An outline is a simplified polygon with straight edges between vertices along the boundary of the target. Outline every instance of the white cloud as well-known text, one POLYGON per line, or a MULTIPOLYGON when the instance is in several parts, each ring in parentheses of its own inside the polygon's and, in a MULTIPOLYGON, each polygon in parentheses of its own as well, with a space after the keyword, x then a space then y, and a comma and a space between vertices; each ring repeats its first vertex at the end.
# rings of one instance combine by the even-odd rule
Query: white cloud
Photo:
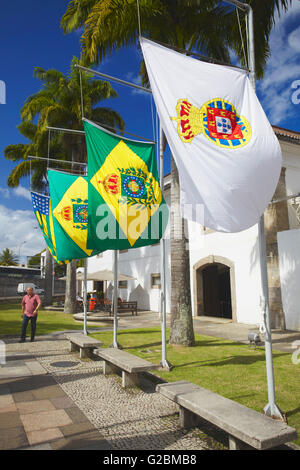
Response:
POLYGON ((280 125, 280 123, 294 116, 296 111, 295 106, 292 102, 292 95, 294 91, 292 88, 292 84, 295 80, 300 79, 300 26, 288 33, 287 31, 290 20, 300 16, 300 1, 294 1, 287 13, 282 13, 280 17, 276 14, 275 25, 270 37, 270 46, 272 55, 268 61, 265 72, 264 79, 258 82, 258 93, 265 111, 272 124, 280 125))
POLYGON ((18 187, 12 189, 0 187, 0 198, 1 196, 7 199, 11 198, 11 196, 16 196, 23 197, 28 200, 31 201, 31 197, 30 192, 29 190, 22 186, 18 186, 18 187))
POLYGON ((33 211, 29 210, 15 210, 9 209, 3 205, 0 205, 0 225, 1 229, 0 246, 1 253, 6 247, 13 251, 18 255, 20 248, 21 256, 27 255, 30 256, 42 250, 45 246, 45 242, 40 229, 34 215, 33 211))
POLYGON ((300 27, 299 27, 293 31, 289 34, 288 38, 288 42, 291 48, 295 50, 296 52, 300 52, 300 27))
MULTIPOLYGON (((135 85, 142 86, 141 79, 139 75, 136 75, 132 72, 128 72, 125 77, 125 80, 135 85)), ((148 93, 140 89, 136 88, 131 88, 131 92, 134 96, 136 94, 146 96, 148 95, 148 93)))
POLYGON ((15 196, 18 196, 23 197, 31 201, 31 197, 30 192, 29 190, 22 186, 19 186, 13 190, 15 196))
POLYGON ((7 199, 10 197, 9 189, 8 188, 4 188, 0 187, 0 197, 3 197, 7 199))

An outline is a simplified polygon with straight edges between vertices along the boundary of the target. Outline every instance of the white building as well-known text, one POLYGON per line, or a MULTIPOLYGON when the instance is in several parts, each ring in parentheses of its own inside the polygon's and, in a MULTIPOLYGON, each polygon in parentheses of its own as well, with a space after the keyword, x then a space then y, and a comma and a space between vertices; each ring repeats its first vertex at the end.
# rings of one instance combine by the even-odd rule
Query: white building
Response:
MULTIPOLYGON (((258 224, 240 233, 230 234, 215 232, 194 223, 189 223, 189 243, 191 292, 193 315, 206 315, 232 318, 234 322, 257 324, 261 322, 260 300, 261 296, 261 280, 258 247, 258 224)), ((265 215, 270 304, 272 327, 300 330, 300 225, 297 211, 300 201, 300 197, 269 205, 265 215)), ((160 255, 159 245, 122 251, 119 255, 119 272, 135 277, 136 281, 120 281, 119 286, 119 296, 124 300, 137 300, 139 309, 159 311, 160 255)), ((300 193, 300 133, 274 127, 283 152, 283 166, 280 178, 273 200, 300 193)), ((113 252, 109 251, 88 259, 88 272, 92 273, 101 269, 113 269, 113 252)), ((167 296, 167 312, 170 312, 170 272, 171 266, 169 232, 169 225, 166 232, 167 239, 166 248, 167 267, 166 272, 167 296)), ((111 297, 112 291, 111 283, 104 287, 101 283, 93 286, 90 281, 87 289, 106 290, 107 296, 111 297)), ((170 174, 165 179, 165 201, 170 205, 170 174)))

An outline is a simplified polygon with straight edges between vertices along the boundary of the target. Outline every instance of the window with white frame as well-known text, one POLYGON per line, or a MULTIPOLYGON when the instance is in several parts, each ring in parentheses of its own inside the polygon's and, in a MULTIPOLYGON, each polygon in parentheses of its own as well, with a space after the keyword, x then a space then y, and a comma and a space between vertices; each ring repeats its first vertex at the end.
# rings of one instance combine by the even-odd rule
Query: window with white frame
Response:
POLYGON ((154 289, 160 289, 161 287, 161 282, 160 273, 154 273, 156 274, 151 274, 151 288, 154 289))

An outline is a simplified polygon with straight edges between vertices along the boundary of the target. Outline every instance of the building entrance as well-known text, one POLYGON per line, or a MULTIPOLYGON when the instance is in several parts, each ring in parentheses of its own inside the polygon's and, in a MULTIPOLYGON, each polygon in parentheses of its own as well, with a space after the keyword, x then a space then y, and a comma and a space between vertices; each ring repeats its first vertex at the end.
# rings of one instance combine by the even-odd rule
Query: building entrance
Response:
POLYGON ((202 275, 203 283, 203 310, 204 315, 226 318, 232 319, 231 292, 230 283, 230 268, 224 265, 215 263, 203 269, 202 275))
POLYGON ((193 269, 194 273, 194 303, 195 315, 217 317, 231 319, 236 322, 236 305, 235 286, 234 267, 233 263, 225 258, 211 255, 195 264, 193 269))

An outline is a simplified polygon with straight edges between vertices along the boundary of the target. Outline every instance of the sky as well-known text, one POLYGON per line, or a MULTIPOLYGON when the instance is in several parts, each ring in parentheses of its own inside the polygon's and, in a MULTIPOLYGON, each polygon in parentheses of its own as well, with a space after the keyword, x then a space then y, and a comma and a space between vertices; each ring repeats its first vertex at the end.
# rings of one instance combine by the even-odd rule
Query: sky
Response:
MULTIPOLYGON (((27 97, 40 90, 40 80, 33 78, 33 69, 37 66, 47 69, 54 68, 64 73, 68 73, 72 57, 80 55, 80 32, 64 35, 60 27, 60 20, 68 4, 68 0, 55 0, 44 2, 37 0, 16 0, 1 5, 0 26, 0 197, 0 252, 6 248, 10 248, 25 261, 25 256, 31 256, 44 248, 45 244, 32 210, 28 178, 22 179, 18 188, 7 188, 7 177, 16 164, 5 159, 3 151, 7 145, 27 142, 19 133, 16 126, 21 122, 20 111, 27 97)), ((263 80, 257 82, 257 94, 271 124, 300 132, 300 0, 294 0, 288 12, 276 17, 276 24, 271 33, 270 44, 272 54, 268 61, 263 80)), ((102 104, 111 106, 120 113, 126 123, 126 130, 151 140, 156 138, 157 126, 155 108, 150 94, 112 83, 119 97, 102 104)), ((121 50, 108 57, 98 66, 90 66, 107 74, 137 83, 141 53, 135 46, 121 50)), ((165 174, 171 170, 168 159, 165 166, 165 174)))

